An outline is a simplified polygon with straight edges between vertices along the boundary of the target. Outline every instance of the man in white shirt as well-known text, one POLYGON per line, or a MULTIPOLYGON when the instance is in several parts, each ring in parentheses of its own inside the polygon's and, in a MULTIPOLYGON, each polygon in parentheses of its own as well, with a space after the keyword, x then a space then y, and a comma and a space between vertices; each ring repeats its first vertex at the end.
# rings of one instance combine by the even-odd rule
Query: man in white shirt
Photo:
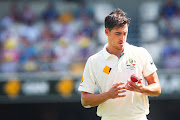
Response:
POLYGON ((90 57, 87 61, 84 71, 81 83, 78 90, 81 91, 81 101, 83 106, 87 108, 91 107, 98 106, 97 113, 98 116, 102 117, 102 120, 147 120, 146 116, 149 112, 149 105, 148 96, 159 96, 161 92, 161 89, 157 73, 156 72, 157 69, 149 53, 143 48, 130 45, 126 42, 130 20, 122 10, 118 8, 107 16, 106 15, 105 22, 105 33, 108 38, 108 42, 101 51, 90 57), (134 73, 137 77, 143 79, 135 83, 130 80, 130 76, 134 73), (98 86, 100 94, 94 94, 96 85, 98 86), (147 81, 148 85, 145 85, 147 81))

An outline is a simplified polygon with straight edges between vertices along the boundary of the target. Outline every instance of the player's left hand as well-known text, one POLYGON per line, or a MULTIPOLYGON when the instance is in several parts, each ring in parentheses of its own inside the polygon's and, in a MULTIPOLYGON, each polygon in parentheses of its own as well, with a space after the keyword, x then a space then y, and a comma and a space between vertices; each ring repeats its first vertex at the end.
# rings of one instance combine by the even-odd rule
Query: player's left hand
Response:
POLYGON ((130 80, 127 81, 126 88, 128 90, 142 93, 142 92, 144 85, 142 83, 142 79, 137 82, 138 83, 133 82, 130 80))

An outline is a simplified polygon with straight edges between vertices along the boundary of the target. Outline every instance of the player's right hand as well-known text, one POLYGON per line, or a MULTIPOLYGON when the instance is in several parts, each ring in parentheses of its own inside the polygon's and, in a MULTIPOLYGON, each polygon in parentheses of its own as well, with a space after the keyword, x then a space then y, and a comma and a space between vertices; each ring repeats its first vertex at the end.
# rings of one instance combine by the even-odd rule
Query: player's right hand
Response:
POLYGON ((122 83, 119 83, 113 84, 112 88, 108 91, 109 97, 112 99, 114 99, 118 97, 124 97, 127 95, 123 94, 120 94, 126 92, 126 87, 122 85, 124 85, 124 83, 120 82, 122 83))

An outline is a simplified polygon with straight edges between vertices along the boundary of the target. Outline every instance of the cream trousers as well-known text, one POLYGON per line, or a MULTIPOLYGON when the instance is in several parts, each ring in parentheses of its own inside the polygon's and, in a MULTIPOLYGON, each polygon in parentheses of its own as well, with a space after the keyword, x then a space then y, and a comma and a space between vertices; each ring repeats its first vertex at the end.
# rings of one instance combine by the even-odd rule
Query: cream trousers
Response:
POLYGON ((130 119, 132 118, 126 119, 125 119, 119 116, 102 116, 101 120, 148 120, 146 116, 147 115, 144 115, 136 118, 130 119))

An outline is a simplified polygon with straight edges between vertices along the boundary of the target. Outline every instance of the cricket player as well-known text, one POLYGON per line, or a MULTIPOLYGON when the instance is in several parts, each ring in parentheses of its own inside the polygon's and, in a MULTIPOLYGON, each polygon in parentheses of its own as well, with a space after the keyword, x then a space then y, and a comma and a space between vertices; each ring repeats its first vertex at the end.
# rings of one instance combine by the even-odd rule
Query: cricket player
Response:
POLYGON ((78 89, 81 93, 81 101, 83 106, 87 108, 91 107, 98 106, 97 111, 97 115, 101 117, 102 120, 147 120, 146 114, 149 114, 149 103, 148 96, 159 96, 161 93, 161 89, 157 73, 156 74, 157 69, 148 51, 144 48, 131 45, 126 42, 128 33, 128 27, 130 23, 130 19, 127 17, 125 12, 118 8, 105 17, 105 33, 108 39, 108 43, 104 47, 102 50, 88 58, 84 71, 83 75, 82 80, 78 89), (141 79, 137 83, 130 80, 132 74, 141 79), (96 85, 99 89, 99 94, 94 94, 96 85))

